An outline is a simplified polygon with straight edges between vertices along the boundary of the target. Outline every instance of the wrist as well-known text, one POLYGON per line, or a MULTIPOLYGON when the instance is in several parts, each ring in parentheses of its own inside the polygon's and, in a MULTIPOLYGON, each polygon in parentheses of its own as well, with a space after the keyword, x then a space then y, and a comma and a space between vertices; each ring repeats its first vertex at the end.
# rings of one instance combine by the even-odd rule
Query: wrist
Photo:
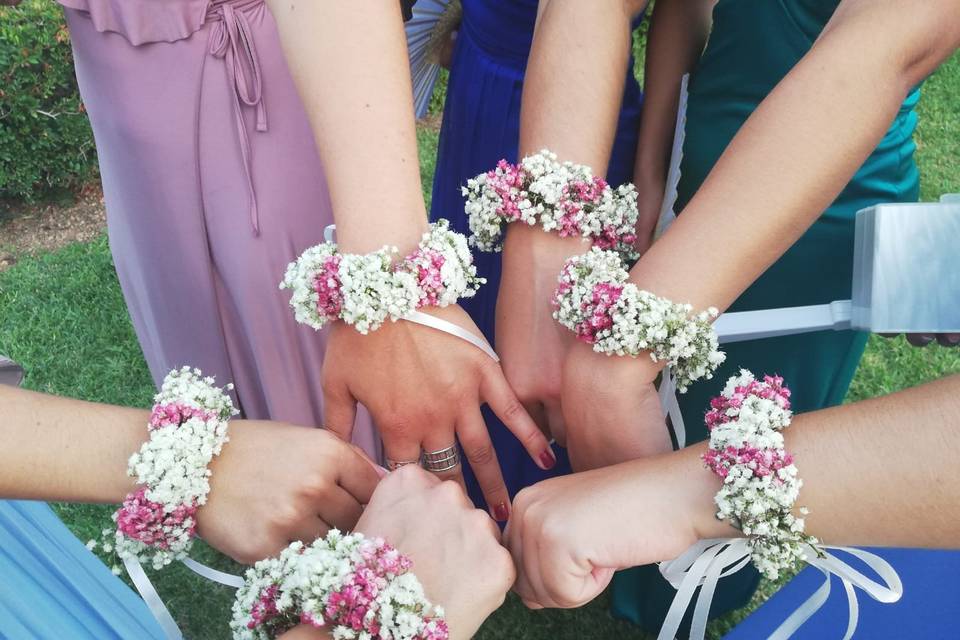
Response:
POLYGON ((741 533, 726 521, 717 518, 714 499, 722 484, 720 479, 711 471, 704 466, 700 456, 706 449, 705 444, 699 444, 668 455, 676 460, 669 472, 679 488, 678 500, 682 512, 699 539, 740 537, 741 533))

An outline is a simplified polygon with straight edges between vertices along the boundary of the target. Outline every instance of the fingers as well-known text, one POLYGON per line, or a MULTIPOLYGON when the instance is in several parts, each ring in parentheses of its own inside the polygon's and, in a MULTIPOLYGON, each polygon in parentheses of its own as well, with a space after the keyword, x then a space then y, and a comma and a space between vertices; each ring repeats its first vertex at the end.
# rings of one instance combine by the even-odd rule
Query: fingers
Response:
POLYGON ((397 467, 398 472, 404 466, 418 466, 421 453, 421 444, 407 437, 398 437, 395 435, 389 435, 382 431, 380 436, 383 438, 384 454, 387 461, 387 467, 391 469, 391 463, 414 463, 407 465, 401 465, 397 467))
POLYGON ((359 504, 368 504, 373 493, 380 479, 377 468, 362 450, 352 445, 345 448, 337 466, 337 474, 336 478, 337 484, 359 504))
POLYGON ((498 461, 497 456, 481 413, 477 406, 466 408, 458 424, 458 434, 462 448, 480 487, 493 518, 500 522, 505 522, 509 517, 509 496, 498 461))
POLYGON ((565 446, 566 440, 566 428, 563 415, 559 401, 549 400, 544 403, 549 425, 549 432, 556 442, 561 446, 565 446))
POLYGON ((492 410, 518 439, 531 457, 542 469, 549 470, 555 466, 556 460, 547 439, 531 418, 510 387, 498 365, 490 364, 485 367, 481 385, 481 394, 492 410))
POLYGON ((356 415, 357 401, 346 386, 339 383, 325 385, 323 390, 324 400, 324 427, 346 442, 350 443, 356 415))
POLYGON ((287 543, 298 540, 305 544, 309 544, 321 537, 326 535, 331 527, 331 525, 318 516, 310 514, 304 516, 288 533, 287 543))
POLYGON ((370 511, 383 504, 391 504, 403 498, 428 489, 440 484, 440 480, 416 465, 407 465, 387 475, 378 485, 366 510, 370 511))
POLYGON ((458 446, 455 432, 444 432, 430 431, 424 438, 422 445, 424 456, 423 468, 442 480, 450 480, 456 482, 465 491, 465 482, 463 478, 462 467, 460 460, 460 451, 458 446), (427 459, 432 459, 432 463, 427 459))
POLYGON ((326 493, 323 505, 318 505, 321 509, 321 516, 324 521, 344 532, 354 528, 363 511, 361 504, 349 493, 341 487, 335 487, 326 493))

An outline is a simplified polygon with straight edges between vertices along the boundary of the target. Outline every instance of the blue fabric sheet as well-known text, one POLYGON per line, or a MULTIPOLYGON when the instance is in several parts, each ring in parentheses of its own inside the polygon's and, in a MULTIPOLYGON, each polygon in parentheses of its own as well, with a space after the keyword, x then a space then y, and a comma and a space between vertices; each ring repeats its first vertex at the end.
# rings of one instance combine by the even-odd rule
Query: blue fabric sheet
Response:
POLYGON ((0 501, 0 638, 8 640, 108 640, 115 638, 137 640, 163 639, 163 634, 142 600, 117 577, 73 535, 44 502, 0 501))
MULTIPOLYGON (((874 640, 955 640, 960 638, 957 621, 960 617, 960 552, 950 551, 907 549, 869 549, 889 562, 899 574, 904 587, 903 597, 895 604, 881 604, 860 591, 857 592, 860 609, 859 624, 853 637, 874 640)), ((808 566, 756 611, 726 636, 725 640, 753 640, 767 637, 823 583, 823 573, 808 566)), ((840 580, 834 577, 830 597, 820 610, 801 627, 792 638, 798 640, 842 639, 848 620, 847 600, 840 580)), ((862 565, 850 560, 850 556, 839 554, 855 568, 861 569, 862 565)), ((865 575, 871 576, 869 570, 864 570, 865 575)))

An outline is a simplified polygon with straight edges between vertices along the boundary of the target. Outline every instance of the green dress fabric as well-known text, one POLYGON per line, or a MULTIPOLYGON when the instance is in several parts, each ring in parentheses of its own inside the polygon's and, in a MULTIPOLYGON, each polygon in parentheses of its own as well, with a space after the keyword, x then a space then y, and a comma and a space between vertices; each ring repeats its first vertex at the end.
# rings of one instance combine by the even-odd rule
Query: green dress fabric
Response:
MULTIPOLYGON (((838 4, 838 0, 719 0, 714 10, 713 30, 703 55, 691 77, 677 211, 682 211, 744 122, 763 99, 811 47, 838 4)), ((839 196, 804 235, 730 307, 731 312, 826 303, 851 297, 855 213, 860 209, 882 202, 916 202, 920 188, 912 138, 917 119, 914 109, 920 95, 917 88, 907 98, 883 140, 839 196)), ((711 397, 717 395, 728 378, 744 367, 758 374, 782 374, 790 387, 795 411, 804 412, 841 403, 863 353, 867 337, 864 333, 830 331, 732 344, 726 347, 727 360, 712 380, 695 384, 680 400, 689 444, 707 438, 703 417, 711 397)), ((674 592, 652 566, 619 573, 614 582, 613 614, 657 631, 674 592)), ((720 583, 711 616, 745 605, 759 580, 752 566, 720 583)))

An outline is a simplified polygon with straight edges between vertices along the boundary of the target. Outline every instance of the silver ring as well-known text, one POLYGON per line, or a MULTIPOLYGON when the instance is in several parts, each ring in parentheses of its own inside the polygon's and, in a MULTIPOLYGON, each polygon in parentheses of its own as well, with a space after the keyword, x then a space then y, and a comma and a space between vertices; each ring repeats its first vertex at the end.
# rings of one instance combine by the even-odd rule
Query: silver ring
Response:
POLYGON ((436 472, 445 472, 450 471, 456 468, 460 465, 460 455, 458 446, 455 444, 440 450, 429 452, 423 452, 422 457, 422 465, 427 471, 436 472))
POLYGON ((421 460, 396 461, 386 458, 385 460, 386 468, 390 471, 394 471, 404 466, 413 464, 414 465, 419 465, 421 460))

